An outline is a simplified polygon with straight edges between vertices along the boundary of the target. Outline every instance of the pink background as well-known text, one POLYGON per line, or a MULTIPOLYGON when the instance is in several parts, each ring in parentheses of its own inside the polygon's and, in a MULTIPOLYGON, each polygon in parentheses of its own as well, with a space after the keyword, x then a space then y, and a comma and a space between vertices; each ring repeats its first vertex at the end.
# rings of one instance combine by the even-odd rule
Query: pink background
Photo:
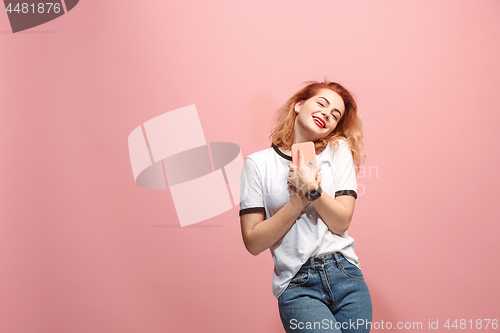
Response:
POLYGON ((334 79, 354 91, 366 123, 366 174, 358 180, 362 187, 350 229, 374 303, 374 322, 423 322, 439 320, 440 332, 446 319, 500 319, 499 259, 500 201, 496 189, 500 186, 498 149, 500 117, 500 0, 402 1, 398 0, 368 1, 306 0, 266 1, 110 1, 82 0, 72 11, 55 20, 25 32, 12 34, 5 11, 0 17, 0 332, 283 332, 271 286, 273 262, 268 251, 256 257, 246 252, 241 238, 237 208, 196 225, 180 228, 169 190, 145 190, 134 184, 126 140, 132 129, 162 113, 195 103, 208 141, 228 141, 240 145, 244 156, 269 146, 268 136, 274 110, 308 80, 334 79))

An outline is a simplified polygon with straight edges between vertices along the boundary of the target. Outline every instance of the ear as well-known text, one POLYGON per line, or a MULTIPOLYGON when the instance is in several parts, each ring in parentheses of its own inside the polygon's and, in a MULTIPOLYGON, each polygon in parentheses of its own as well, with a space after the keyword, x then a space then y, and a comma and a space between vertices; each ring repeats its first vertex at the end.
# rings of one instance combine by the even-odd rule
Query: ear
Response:
POLYGON ((303 103, 303 100, 301 100, 297 102, 294 107, 295 111, 295 113, 297 113, 298 114, 301 107, 303 103))

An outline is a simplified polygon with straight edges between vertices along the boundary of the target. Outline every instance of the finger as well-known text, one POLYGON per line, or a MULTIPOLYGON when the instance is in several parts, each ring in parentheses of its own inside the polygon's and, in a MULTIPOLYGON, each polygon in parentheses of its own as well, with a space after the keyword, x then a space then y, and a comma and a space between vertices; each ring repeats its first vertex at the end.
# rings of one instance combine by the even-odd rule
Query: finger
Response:
POLYGON ((302 152, 299 148, 298 152, 299 154, 299 164, 304 163, 304 159, 303 150, 302 152))
POLYGON ((319 185, 321 185, 321 179, 322 181, 321 175, 318 175, 316 179, 316 180, 319 185))

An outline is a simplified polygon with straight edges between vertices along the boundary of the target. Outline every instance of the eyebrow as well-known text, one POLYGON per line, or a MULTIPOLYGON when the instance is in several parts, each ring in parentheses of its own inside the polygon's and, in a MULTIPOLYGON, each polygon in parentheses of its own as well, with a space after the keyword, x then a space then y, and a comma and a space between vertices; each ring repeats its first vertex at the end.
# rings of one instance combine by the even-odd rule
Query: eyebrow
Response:
POLYGON ((323 98, 328 104, 329 106, 330 104, 330 102, 324 97, 320 97, 318 98, 323 98))
MULTIPOLYGON (((334 111, 338 112, 341 117, 342 115, 342 113, 336 108, 332 111, 334 111)), ((329 106, 330 104, 330 102, 324 97, 320 97, 318 98, 323 98, 328 104, 329 106)))

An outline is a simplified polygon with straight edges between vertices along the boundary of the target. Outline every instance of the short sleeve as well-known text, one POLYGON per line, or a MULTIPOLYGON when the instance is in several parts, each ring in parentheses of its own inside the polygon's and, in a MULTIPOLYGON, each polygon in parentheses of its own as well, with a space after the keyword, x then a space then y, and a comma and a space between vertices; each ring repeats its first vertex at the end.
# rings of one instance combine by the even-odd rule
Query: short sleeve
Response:
POLYGON ((345 141, 340 141, 337 149, 334 154, 333 171, 333 177, 335 192, 335 197, 341 195, 352 195, 356 200, 357 196, 357 185, 356 172, 351 150, 345 141))
POLYGON ((239 216, 250 213, 257 212, 265 212, 262 190, 262 182, 258 168, 255 162, 251 158, 247 157, 244 164, 241 177, 240 198, 240 207, 239 216))

